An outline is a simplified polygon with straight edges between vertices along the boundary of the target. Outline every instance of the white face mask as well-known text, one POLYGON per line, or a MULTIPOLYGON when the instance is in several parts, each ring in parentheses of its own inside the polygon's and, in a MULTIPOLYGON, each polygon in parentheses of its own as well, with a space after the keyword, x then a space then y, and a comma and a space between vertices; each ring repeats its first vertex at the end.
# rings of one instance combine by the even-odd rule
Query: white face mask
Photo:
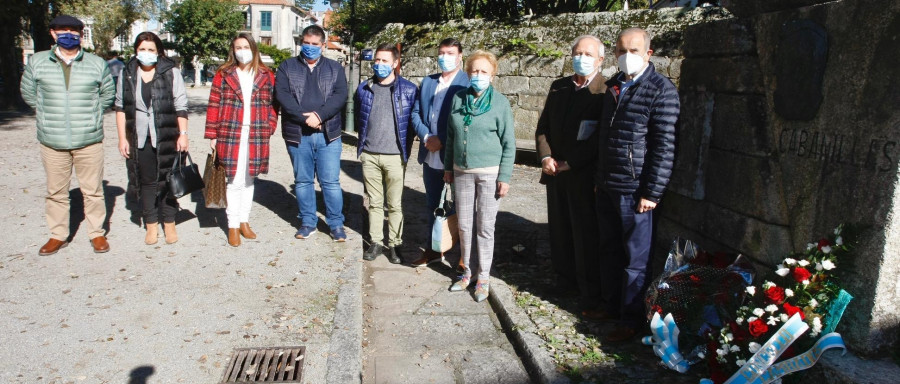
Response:
POLYGON ((235 50, 235 59, 242 64, 247 64, 251 62, 253 58, 253 52, 249 49, 241 49, 239 50, 235 50))
POLYGON ((637 74, 644 66, 645 62, 642 56, 636 55, 628 52, 618 57, 618 66, 620 70, 629 76, 633 76, 637 74))

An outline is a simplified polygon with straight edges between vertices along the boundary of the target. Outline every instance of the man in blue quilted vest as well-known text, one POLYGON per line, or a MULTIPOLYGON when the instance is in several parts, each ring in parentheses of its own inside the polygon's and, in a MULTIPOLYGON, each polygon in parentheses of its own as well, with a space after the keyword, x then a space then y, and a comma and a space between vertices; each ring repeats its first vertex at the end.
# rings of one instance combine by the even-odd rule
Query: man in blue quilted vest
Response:
POLYGON ((608 317, 620 319, 621 325, 605 336, 608 342, 626 341, 646 326, 646 314, 643 298, 648 284, 651 250, 653 239, 653 213, 660 201, 671 176, 675 147, 675 131, 680 109, 679 97, 675 86, 668 78, 658 73, 649 61, 652 53, 650 35, 640 28, 629 28, 619 33, 615 51, 620 71, 609 80, 603 102, 598 164, 596 176, 601 272, 601 294, 608 317))
POLYGON ((50 22, 50 32, 57 43, 49 50, 34 54, 25 69, 21 83, 21 91, 24 101, 36 111, 37 136, 41 149, 41 159, 46 173, 47 187, 45 209, 50 238, 39 250, 39 256, 53 255, 67 245, 70 238, 69 217, 70 209, 69 190, 73 167, 83 196, 85 221, 93 251, 102 254, 110 249, 105 235, 106 207, 102 181, 104 172, 103 129, 103 111, 112 105, 115 95, 115 87, 106 60, 82 50, 81 41, 84 24, 74 16, 60 15, 50 22))
POLYGON ((417 92, 416 85, 395 73, 398 67, 400 53, 394 44, 386 43, 377 47, 373 61, 373 77, 360 84, 355 94, 356 122, 359 132, 358 156, 361 161, 369 221, 369 245, 362 257, 368 261, 374 260, 379 254, 385 253, 391 263, 401 264, 400 247, 402 243, 403 217, 401 205, 406 166, 415 134, 409 121, 417 92), (385 210, 388 216, 388 236, 387 250, 383 245, 383 233, 385 210))
POLYGON ((347 100, 348 90, 344 69, 336 61, 322 56, 326 41, 325 31, 315 24, 303 29, 301 52, 299 56, 288 59, 281 63, 276 72, 275 95, 282 112, 282 133, 292 162, 295 178, 295 193, 298 204, 300 227, 294 236, 299 239, 307 239, 315 234, 318 221, 314 180, 318 178, 326 209, 326 221, 334 242, 344 242, 347 238, 344 228, 343 199, 339 177, 342 146, 341 135, 342 121, 341 112, 347 100))

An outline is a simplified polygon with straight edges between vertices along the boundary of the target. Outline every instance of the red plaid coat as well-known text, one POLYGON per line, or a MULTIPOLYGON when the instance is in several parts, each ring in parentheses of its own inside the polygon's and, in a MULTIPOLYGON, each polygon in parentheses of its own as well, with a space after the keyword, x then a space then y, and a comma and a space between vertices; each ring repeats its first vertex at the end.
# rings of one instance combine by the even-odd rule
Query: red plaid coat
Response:
MULTIPOLYGON (((205 134, 205 139, 217 139, 216 150, 219 160, 224 164, 229 182, 233 179, 236 172, 239 150, 241 127, 243 120, 244 102, 236 69, 235 67, 225 71, 218 71, 214 77, 208 105, 205 134)), ((255 75, 251 104, 250 134, 249 141, 249 174, 254 177, 261 173, 267 173, 270 150, 269 141, 277 126, 278 115, 274 102, 274 73, 270 70, 261 68, 255 75)))

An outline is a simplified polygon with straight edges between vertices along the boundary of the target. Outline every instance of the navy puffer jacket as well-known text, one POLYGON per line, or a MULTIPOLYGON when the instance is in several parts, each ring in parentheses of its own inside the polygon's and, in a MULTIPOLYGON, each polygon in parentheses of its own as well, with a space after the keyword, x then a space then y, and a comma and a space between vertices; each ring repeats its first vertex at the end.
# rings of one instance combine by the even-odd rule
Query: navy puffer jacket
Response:
MULTIPOLYGON (((418 89, 415 84, 398 75, 391 87, 392 101, 394 109, 395 125, 399 139, 402 158, 404 163, 408 161, 412 143, 415 134, 407 135, 410 124, 411 114, 416 98, 418 89)), ((374 94, 371 88, 372 81, 371 79, 359 85, 355 97, 356 112, 355 117, 357 126, 359 130, 359 136, 358 157, 362 152, 368 132, 368 121, 374 98, 374 94)))
POLYGON ((603 100, 603 115, 601 123, 600 155, 596 179, 598 186, 614 193, 629 194, 655 202, 660 200, 671 176, 675 153, 675 131, 680 109, 679 97, 673 82, 656 72, 653 63, 649 66, 636 82, 619 95, 621 72, 607 82, 607 90, 603 100))

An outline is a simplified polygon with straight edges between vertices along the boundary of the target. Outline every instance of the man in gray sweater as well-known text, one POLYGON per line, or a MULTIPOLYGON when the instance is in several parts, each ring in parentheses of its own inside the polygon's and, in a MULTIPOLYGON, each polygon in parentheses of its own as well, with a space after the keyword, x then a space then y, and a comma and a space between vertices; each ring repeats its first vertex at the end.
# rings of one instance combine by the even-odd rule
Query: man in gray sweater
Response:
POLYGON ((414 134, 407 135, 410 124, 410 118, 418 87, 409 81, 395 74, 399 61, 399 51, 393 44, 382 44, 376 50, 373 62, 374 77, 360 84, 355 96, 356 120, 359 131, 358 155, 362 164, 363 176, 369 221, 369 245, 362 258, 371 261, 386 250, 383 244, 383 226, 385 210, 388 215, 389 236, 387 257, 391 263, 401 263, 399 248, 402 242, 403 217, 401 203, 406 166, 414 134))

